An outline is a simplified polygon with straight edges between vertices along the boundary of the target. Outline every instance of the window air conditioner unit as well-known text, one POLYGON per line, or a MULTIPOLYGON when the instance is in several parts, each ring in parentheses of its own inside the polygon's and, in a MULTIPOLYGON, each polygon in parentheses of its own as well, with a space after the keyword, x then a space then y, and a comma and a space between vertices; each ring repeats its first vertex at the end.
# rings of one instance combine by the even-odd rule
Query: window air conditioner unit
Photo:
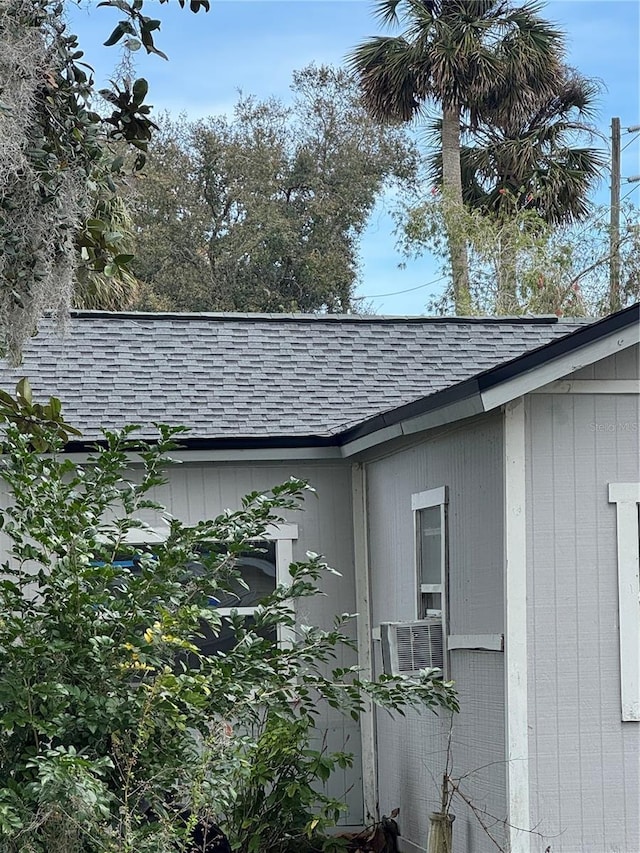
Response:
POLYGON ((406 622, 389 622, 380 624, 383 664, 385 674, 397 676, 415 676, 423 669, 436 667, 443 671, 443 638, 442 617, 432 616, 420 621, 406 622))

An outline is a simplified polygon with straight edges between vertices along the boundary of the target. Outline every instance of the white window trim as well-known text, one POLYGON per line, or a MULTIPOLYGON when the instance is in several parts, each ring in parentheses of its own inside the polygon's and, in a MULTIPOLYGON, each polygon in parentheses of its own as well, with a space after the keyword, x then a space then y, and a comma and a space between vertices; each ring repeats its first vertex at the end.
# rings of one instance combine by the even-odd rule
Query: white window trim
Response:
POLYGON ((619 628, 622 722, 640 721, 640 515, 640 483, 610 483, 608 501, 616 504, 619 628))
POLYGON ((442 486, 436 488, 412 494, 411 499, 411 506, 413 514, 414 540, 414 559, 415 585, 417 592, 415 600, 415 616, 417 620, 420 616, 422 595, 429 593, 440 593, 442 606, 441 614, 444 649, 443 650, 443 661, 444 677, 448 679, 450 669, 449 665, 447 644, 448 622, 448 571, 447 560, 448 538, 447 512, 448 500, 448 486, 442 486), (418 549, 418 510, 427 509, 440 506, 441 538, 441 584, 421 584, 420 563, 418 549))

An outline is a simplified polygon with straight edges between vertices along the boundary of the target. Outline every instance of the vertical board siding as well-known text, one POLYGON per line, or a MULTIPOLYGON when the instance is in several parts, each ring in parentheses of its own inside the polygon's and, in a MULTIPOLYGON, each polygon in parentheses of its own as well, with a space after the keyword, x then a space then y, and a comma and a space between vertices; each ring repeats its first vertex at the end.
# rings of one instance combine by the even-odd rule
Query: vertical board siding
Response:
MULTIPOLYGON (((215 517, 227 508, 238 509, 243 496, 254 490, 266 490, 295 476, 309 481, 318 495, 308 494, 302 512, 285 512, 286 520, 298 525, 299 539, 293 543, 293 560, 304 559, 307 550, 323 554, 330 565, 342 573, 342 577, 328 575, 320 582, 325 596, 303 600, 296 613, 298 623, 330 628, 337 612, 355 613, 355 582, 354 578, 350 466, 342 463, 316 464, 292 462, 288 464, 198 464, 184 463, 168 469, 168 483, 155 491, 154 498, 171 509, 172 513, 188 523, 215 517)), ((359 724, 326 707, 318 717, 318 741, 331 751, 346 751, 354 754, 354 768, 335 771, 327 786, 328 794, 346 802, 348 811, 343 822, 359 826, 363 821, 361 750, 359 724)), ((353 650, 345 649, 335 664, 349 666, 356 662, 353 650)), ((158 517, 149 516, 149 522, 154 525, 162 523, 158 517)))
MULTIPOLYGON (((637 482, 640 478, 638 399, 631 396, 595 395, 537 395, 527 398, 527 419, 528 665, 531 820, 541 834, 540 850, 549 846, 552 853, 639 853, 640 841, 640 724, 621 722, 616 531, 616 507, 608 502, 609 482, 637 482)), ((593 367, 595 378, 628 378, 634 359, 622 352, 593 367)))
MULTIPOLYGON (((460 427, 437 434, 416 445, 367 463, 367 497, 369 528, 369 555, 373 628, 384 622, 416 619, 417 598, 411 494, 445 485, 449 488, 449 590, 450 630, 451 634, 502 633, 504 629, 503 588, 503 447, 501 414, 492 414, 460 427)), ((451 744, 454 776, 466 775, 461 790, 487 819, 500 844, 504 837, 501 822, 506 816, 504 697, 504 656, 499 652, 462 650, 451 652, 451 675, 458 688, 463 711, 454 717, 451 744)), ((377 713, 379 807, 382 814, 399 806, 402 837, 421 848, 427 848, 429 813, 439 809, 439 791, 447 757, 449 715, 428 713, 391 718, 387 713, 377 713)), ((470 808, 459 798, 451 809, 455 814, 454 853, 488 853, 497 849, 470 808)), ((374 643, 375 671, 381 671, 380 643, 374 643)))

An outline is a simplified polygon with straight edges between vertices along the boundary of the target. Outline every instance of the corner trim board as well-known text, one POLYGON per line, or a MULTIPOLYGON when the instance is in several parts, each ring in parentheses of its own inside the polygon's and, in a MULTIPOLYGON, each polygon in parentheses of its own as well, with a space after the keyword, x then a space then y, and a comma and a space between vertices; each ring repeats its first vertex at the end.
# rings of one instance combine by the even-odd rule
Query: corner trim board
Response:
MULTIPOLYGON (((361 677, 369 680, 372 676, 373 667, 372 658, 372 636, 370 610, 370 592, 368 546, 366 464, 356 463, 351 466, 354 544, 354 565, 357 619, 356 624, 358 661, 361 677)), ((360 718, 360 728, 362 761, 364 824, 379 818, 377 811, 378 795, 376 747, 376 713, 372 701, 366 701, 364 710, 360 718)))
POLYGON ((530 819, 527 670, 527 606, 526 599, 527 577, 526 525, 525 405, 523 396, 506 404, 504 411, 504 491, 505 677, 506 752, 509 853, 531 853, 530 819))

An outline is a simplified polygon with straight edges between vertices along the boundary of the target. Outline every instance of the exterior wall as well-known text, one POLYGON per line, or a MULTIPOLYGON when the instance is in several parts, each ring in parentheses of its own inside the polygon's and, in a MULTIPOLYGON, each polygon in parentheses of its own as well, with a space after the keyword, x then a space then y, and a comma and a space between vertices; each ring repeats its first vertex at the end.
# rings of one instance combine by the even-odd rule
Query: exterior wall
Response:
MULTIPOLYGON (((308 480, 317 491, 317 498, 311 494, 306 499, 303 512, 283 512, 286 520, 298 526, 298 539, 293 542, 293 560, 302 560, 308 550, 322 554, 330 565, 342 573, 342 578, 328 573, 320 584, 325 595, 305 600, 296 615, 299 624, 315 625, 330 628, 336 613, 355 612, 355 593, 350 465, 340 461, 333 463, 313 463, 293 461, 285 463, 183 463, 167 469, 168 483, 152 491, 152 497, 186 523, 213 518, 228 508, 237 509, 245 495, 255 490, 264 491, 287 480, 292 476, 308 480)), ((347 803, 348 810, 342 824, 361 826, 364 819, 360 730, 358 724, 326 706, 317 717, 317 739, 329 751, 345 751, 354 754, 353 768, 335 770, 326 787, 327 794, 347 803)), ((336 661, 336 665, 352 666, 356 662, 355 652, 346 648, 336 661)), ((158 513, 146 512, 141 515, 150 525, 162 529, 163 523, 158 513)), ((351 632, 355 639, 355 626, 351 632)))
POLYGON ((355 590, 353 572, 353 542, 351 516, 351 489, 350 468, 346 463, 314 464, 293 461, 289 463, 197 464, 184 463, 170 469, 168 484, 155 491, 154 498, 171 508, 173 514, 189 523, 216 516, 228 508, 237 509, 245 495, 254 490, 266 490, 294 476, 308 480, 317 492, 317 498, 309 494, 304 505, 304 511, 284 513, 289 521, 298 525, 299 537, 293 544, 293 560, 303 559, 308 550, 323 554, 329 563, 343 574, 341 579, 329 574, 323 581, 323 589, 328 595, 317 600, 307 600, 297 616, 301 623, 330 626, 337 607, 343 612, 352 612, 355 605, 355 590))
MULTIPOLYGON (((156 491, 155 498, 170 508, 173 514, 188 522, 214 517, 226 509, 239 507, 242 496, 254 490, 266 490, 294 476, 307 479, 317 491, 317 499, 311 494, 306 500, 303 512, 285 513, 287 520, 298 525, 299 538, 293 545, 293 560, 303 559, 307 550, 323 554, 330 565, 342 573, 341 579, 329 574, 321 585, 326 595, 313 600, 307 599, 297 613, 299 623, 330 627, 335 612, 355 612, 350 466, 345 463, 312 464, 293 461, 289 463, 209 464, 182 464, 169 470, 169 484, 156 491)), ((349 811, 343 822, 361 826, 363 819, 362 780, 359 725, 327 707, 317 720, 318 737, 329 749, 354 753, 354 767, 346 770, 337 769, 328 784, 327 793, 347 803, 349 811)), ((337 662, 348 666, 356 662, 354 657, 348 649, 343 659, 337 662)))
MULTIPOLYGON (((403 621, 416 619, 417 599, 411 494, 445 485, 449 488, 449 632, 455 634, 503 633, 504 620, 503 595, 503 460, 502 417, 498 412, 431 435, 413 446, 401 447, 382 458, 369 457, 366 466, 372 628, 384 621, 403 621)), ((502 652, 464 650, 450 652, 451 674, 459 691, 462 710, 452 721, 451 750, 454 777, 469 773, 460 788, 499 842, 504 839, 500 820, 506 816, 504 697, 504 665, 502 652)), ((406 719, 377 713, 377 745, 380 812, 387 814, 397 806, 404 849, 427 848, 429 812, 439 810, 439 790, 446 761, 450 719, 448 714, 408 714, 406 719)), ((469 807, 458 797, 454 803, 454 853, 488 853, 496 848, 469 807)), ((380 642, 374 642, 375 669, 381 671, 380 642)))
MULTIPOLYGON (((554 853, 637 853, 640 849, 640 722, 621 722, 616 535, 616 506, 607 502, 609 482, 640 482, 639 423, 639 397, 632 395, 584 394, 541 394, 527 397, 528 702, 531 823, 543 837, 534 836, 531 850, 548 849, 554 853)), ((635 346, 566 378, 595 379, 633 379, 638 377, 638 350, 635 346)))

